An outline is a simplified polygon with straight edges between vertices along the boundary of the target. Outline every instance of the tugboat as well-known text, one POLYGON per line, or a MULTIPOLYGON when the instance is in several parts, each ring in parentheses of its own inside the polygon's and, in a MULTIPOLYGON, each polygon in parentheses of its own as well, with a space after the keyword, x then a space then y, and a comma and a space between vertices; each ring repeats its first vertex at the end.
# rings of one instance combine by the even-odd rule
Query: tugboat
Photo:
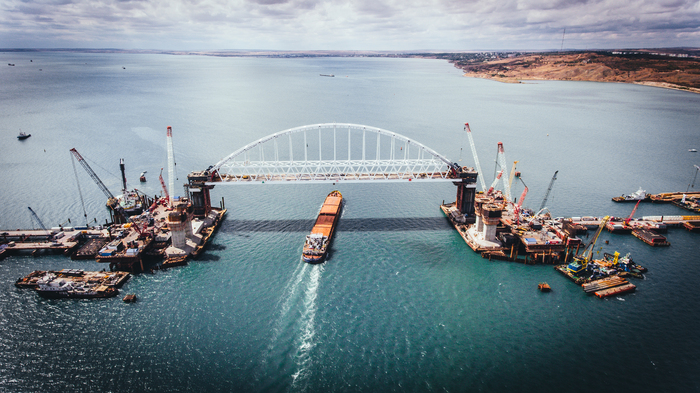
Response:
POLYGON ((542 282, 538 284, 538 289, 542 292, 550 292, 551 290, 551 288, 549 284, 545 282, 542 282))
POLYGON ((27 134, 23 132, 20 131, 18 136, 16 137, 20 140, 23 140, 28 138, 32 135, 31 134, 27 134))
POLYGON ((302 254, 302 258, 305 262, 314 264, 321 263, 325 260, 330 242, 334 233, 335 227, 339 218, 343 200, 342 194, 336 190, 328 194, 320 210, 319 214, 310 234, 307 235, 302 254))

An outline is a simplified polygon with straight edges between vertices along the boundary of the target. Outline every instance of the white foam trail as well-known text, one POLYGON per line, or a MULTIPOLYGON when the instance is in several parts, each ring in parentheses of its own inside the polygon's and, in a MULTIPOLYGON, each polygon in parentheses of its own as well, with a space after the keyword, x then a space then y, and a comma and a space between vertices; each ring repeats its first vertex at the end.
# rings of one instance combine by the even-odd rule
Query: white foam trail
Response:
POLYGON ((296 364, 298 368, 296 372, 292 375, 293 379, 292 386, 294 386, 300 381, 309 376, 309 371, 311 364, 310 352, 315 346, 314 339, 315 333, 315 329, 314 325, 317 308, 316 300, 318 295, 318 288, 323 269, 323 265, 317 265, 312 268, 310 275, 310 280, 305 292, 304 307, 301 317, 300 335, 298 339, 294 341, 298 342, 296 354, 296 364))
POLYGON ((297 300, 296 296, 299 291, 307 271, 309 264, 300 262, 284 289, 282 297, 278 303, 277 307, 280 311, 278 319, 273 332, 273 336, 269 348, 274 346, 282 330, 283 322, 287 319, 286 317, 292 307, 293 303, 297 300))

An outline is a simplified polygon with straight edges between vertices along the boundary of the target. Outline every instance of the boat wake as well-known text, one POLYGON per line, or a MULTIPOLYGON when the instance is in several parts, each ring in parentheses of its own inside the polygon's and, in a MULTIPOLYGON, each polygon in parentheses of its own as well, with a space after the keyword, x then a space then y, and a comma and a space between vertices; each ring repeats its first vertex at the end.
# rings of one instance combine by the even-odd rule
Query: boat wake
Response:
POLYGON ((324 265, 311 265, 300 261, 299 265, 295 270, 283 291, 277 307, 279 313, 273 327, 272 336, 263 359, 264 375, 260 376, 274 384, 288 384, 290 375, 292 379, 291 385, 295 390, 304 389, 305 381, 309 380, 312 361, 311 352, 315 346, 315 320, 317 308, 316 302, 320 280, 324 269, 324 265))

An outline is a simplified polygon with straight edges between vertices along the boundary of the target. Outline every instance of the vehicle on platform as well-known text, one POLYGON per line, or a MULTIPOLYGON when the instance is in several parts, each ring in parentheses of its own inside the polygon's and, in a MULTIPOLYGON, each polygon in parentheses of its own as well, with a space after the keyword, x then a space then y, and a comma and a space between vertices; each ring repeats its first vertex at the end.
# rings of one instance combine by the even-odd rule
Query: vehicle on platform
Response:
POLYGON ((316 221, 310 233, 306 238, 302 253, 302 258, 304 262, 315 264, 323 262, 327 255, 330 242, 332 239, 337 222, 339 218, 343 200, 342 194, 336 190, 328 194, 320 210, 316 221))

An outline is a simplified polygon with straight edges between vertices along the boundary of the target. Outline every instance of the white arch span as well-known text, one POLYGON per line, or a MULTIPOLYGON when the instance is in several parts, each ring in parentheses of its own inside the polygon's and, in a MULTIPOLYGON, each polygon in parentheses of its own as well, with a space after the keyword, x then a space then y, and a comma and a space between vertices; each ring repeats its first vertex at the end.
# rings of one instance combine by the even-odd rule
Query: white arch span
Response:
POLYGON ((370 126, 344 123, 323 123, 292 128, 266 136, 235 151, 210 168, 215 183, 244 184, 271 182, 312 182, 426 180, 454 180, 455 171, 460 168, 432 149, 401 134, 370 126))

